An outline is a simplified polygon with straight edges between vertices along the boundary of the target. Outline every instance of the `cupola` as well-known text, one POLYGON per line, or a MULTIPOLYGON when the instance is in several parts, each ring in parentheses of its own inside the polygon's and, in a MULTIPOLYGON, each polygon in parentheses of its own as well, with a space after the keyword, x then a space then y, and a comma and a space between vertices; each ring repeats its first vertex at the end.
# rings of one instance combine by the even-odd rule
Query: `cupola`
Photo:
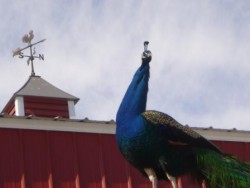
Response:
POLYGON ((67 93, 56 87, 51 84, 39 76, 31 75, 27 81, 12 97, 4 108, 2 112, 11 116, 28 116, 30 115, 42 117, 55 117, 57 116, 65 118, 73 118, 75 115, 75 104, 80 100, 76 97, 67 93))
POLYGON ((28 35, 24 35, 23 40, 24 43, 28 43, 28 46, 22 48, 18 48, 13 51, 13 56, 19 56, 19 58, 28 57, 28 65, 31 64, 31 74, 26 83, 16 92, 13 95, 2 111, 3 114, 7 114, 10 116, 28 116, 49 117, 75 118, 75 105, 80 99, 54 86, 45 80, 40 76, 36 76, 35 74, 33 62, 35 58, 39 58, 40 60, 44 60, 44 56, 40 54, 37 56, 35 56, 35 50, 32 48, 37 44, 45 41, 45 39, 32 44, 31 41, 34 37, 33 31, 30 31, 28 35), (26 49, 30 49, 30 55, 24 55, 23 52, 26 49))

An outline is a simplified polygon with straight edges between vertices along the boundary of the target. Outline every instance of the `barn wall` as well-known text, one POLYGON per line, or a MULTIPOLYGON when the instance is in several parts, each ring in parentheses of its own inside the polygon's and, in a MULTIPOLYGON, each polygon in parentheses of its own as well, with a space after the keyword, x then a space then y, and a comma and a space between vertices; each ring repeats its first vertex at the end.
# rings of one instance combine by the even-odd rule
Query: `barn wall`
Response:
MULTIPOLYGON (((124 160, 119 151, 116 144, 115 137, 113 134, 102 134, 80 133, 69 132, 47 131, 12 129, 6 129, 2 128, 0 131, 0 188, 92 188, 151 188, 151 184, 147 179, 142 177, 139 173, 124 160)), ((250 143, 244 143, 222 142, 216 141, 215 143, 227 152, 234 154, 238 154, 241 159, 250 161, 250 147, 250 143)), ((198 184, 191 182, 190 178, 185 177, 178 182, 184 188, 188 184, 190 188, 199 188, 198 184)), ((169 183, 159 182, 159 188, 171 188, 169 183)))
POLYGON ((214 144, 218 146, 218 147, 222 149, 222 151, 228 154, 230 154, 238 157, 240 160, 250 162, 250 143, 248 142, 241 142, 223 141, 213 141, 214 144))

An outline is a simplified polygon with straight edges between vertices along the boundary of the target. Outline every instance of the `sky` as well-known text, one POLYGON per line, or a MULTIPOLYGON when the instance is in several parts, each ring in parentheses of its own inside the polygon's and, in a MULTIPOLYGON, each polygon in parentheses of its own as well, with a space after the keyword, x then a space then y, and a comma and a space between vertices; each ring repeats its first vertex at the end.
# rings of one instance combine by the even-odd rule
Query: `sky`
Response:
POLYGON ((18 47, 24 47, 28 45, 22 42, 22 36, 33 29, 35 35, 33 42, 46 38, 46 41, 36 46, 36 52, 44 55, 45 61, 35 60, 34 65, 36 74, 57 87, 81 99, 76 105, 76 119, 88 118, 94 120, 115 120, 117 110, 127 88, 136 70, 141 64, 141 56, 144 41, 149 40, 149 50, 154 54, 150 65, 151 77, 150 76, 147 109, 162 111, 168 114, 184 125, 188 125, 192 127, 209 127, 227 129, 250 130, 250 8, 250 1, 218 0, 175 0, 145 0, 141 1, 127 0, 73 0, 69 1, 63 0, 24 0, 20 1, 8 0, 0 0, 0 31, 1 35, 0 62, 1 67, 0 104, 1 111, 16 90, 21 88, 30 76, 31 67, 27 65, 26 59, 21 59, 12 56, 12 51, 18 47))

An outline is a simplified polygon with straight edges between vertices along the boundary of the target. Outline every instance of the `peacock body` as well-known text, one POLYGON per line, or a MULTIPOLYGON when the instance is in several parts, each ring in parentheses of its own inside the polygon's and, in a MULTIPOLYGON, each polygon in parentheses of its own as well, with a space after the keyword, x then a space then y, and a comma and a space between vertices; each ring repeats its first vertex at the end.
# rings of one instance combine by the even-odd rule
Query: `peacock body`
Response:
POLYGON ((250 166, 245 163, 241 162, 235 158, 225 154, 210 142, 187 126, 183 126, 170 116, 161 112, 155 111, 146 111, 147 96, 148 90, 148 85, 150 74, 150 68, 149 63, 151 60, 151 52, 145 48, 142 57, 142 64, 136 72, 127 90, 118 110, 116 118, 117 127, 116 128, 116 137, 119 148, 123 156, 144 175, 148 177, 152 183, 153 188, 157 188, 157 179, 171 180, 173 188, 177 188, 176 178, 189 173, 201 181, 205 179, 210 188, 226 188, 230 187, 235 188, 250 188, 250 166))

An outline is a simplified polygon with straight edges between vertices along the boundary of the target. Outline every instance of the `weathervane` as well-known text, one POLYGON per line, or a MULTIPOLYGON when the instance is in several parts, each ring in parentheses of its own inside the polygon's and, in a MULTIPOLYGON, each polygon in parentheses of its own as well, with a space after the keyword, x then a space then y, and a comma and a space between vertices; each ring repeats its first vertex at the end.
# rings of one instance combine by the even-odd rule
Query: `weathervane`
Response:
POLYGON ((35 56, 36 52, 34 47, 33 46, 37 45, 37 44, 45 41, 47 39, 44 39, 32 44, 31 42, 34 37, 33 30, 32 30, 28 33, 30 34, 25 34, 22 39, 23 42, 28 44, 29 45, 23 48, 17 48, 17 49, 13 51, 13 57, 17 55, 18 55, 19 58, 23 58, 26 57, 28 58, 27 62, 28 66, 31 62, 31 76, 33 76, 35 75, 33 62, 35 58, 38 58, 40 60, 44 60, 44 55, 42 54, 37 55, 39 56, 35 56), (27 49, 28 47, 30 50, 30 55, 24 55, 23 50, 27 49))

